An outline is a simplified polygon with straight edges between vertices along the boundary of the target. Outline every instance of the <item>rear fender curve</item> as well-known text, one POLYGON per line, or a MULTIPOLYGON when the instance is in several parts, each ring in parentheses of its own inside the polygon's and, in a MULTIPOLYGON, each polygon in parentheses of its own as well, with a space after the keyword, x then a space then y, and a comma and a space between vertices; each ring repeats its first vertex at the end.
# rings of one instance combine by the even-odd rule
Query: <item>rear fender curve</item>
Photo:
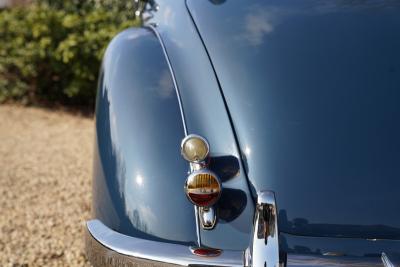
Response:
POLYGON ((174 85, 171 73, 160 43, 154 33, 144 28, 132 28, 122 32, 113 39, 106 51, 101 69, 96 104, 96 136, 94 156, 93 191, 93 216, 115 231, 127 235, 154 240, 185 244, 194 244, 196 240, 196 224, 192 205, 186 199, 183 188, 189 165, 180 157, 180 143, 185 134, 178 98, 174 85))

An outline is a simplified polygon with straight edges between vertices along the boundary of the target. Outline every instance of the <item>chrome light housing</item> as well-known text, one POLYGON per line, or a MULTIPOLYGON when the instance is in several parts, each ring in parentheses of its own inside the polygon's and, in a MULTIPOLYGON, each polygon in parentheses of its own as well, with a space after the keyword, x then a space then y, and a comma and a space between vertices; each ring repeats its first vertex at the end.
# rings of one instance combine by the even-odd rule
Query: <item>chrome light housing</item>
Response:
POLYGON ((192 134, 187 136, 182 140, 181 147, 181 153, 184 158, 188 161, 192 163, 198 163, 202 162, 206 159, 209 154, 209 145, 206 139, 198 135, 192 134))

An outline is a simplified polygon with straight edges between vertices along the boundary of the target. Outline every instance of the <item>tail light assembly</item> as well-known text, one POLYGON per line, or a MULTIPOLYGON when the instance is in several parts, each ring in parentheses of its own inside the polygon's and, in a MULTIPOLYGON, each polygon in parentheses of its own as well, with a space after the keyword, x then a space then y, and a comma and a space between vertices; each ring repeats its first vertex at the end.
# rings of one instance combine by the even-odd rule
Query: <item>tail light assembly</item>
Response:
POLYGON ((181 153, 184 159, 190 163, 191 170, 185 184, 184 189, 187 197, 192 204, 196 206, 196 208, 202 228, 206 230, 210 230, 214 228, 216 223, 216 215, 215 208, 212 206, 219 200, 222 190, 221 182, 217 175, 208 168, 209 145, 206 139, 198 135, 192 134, 184 138, 181 144, 181 153))
POLYGON ((218 200, 220 196, 221 192, 221 185, 216 175, 212 172, 206 169, 204 170, 197 170, 190 174, 186 181, 185 186, 185 191, 188 198, 194 205, 201 207, 210 207, 215 204, 218 200))

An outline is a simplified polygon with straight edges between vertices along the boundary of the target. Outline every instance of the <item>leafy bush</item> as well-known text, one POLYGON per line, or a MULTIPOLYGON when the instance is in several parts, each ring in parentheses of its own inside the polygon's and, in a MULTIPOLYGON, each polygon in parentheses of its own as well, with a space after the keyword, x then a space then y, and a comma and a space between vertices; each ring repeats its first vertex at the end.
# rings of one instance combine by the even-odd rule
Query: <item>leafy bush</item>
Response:
POLYGON ((139 21, 134 18, 134 12, 132 8, 133 1, 115 0, 72 0, 66 1, 42 0, 25 7, 17 7, 0 11, 0 102, 9 101, 21 101, 25 103, 35 103, 39 102, 58 103, 73 105, 93 105, 96 88, 96 82, 102 56, 108 43, 115 34, 125 28, 137 25, 139 21))

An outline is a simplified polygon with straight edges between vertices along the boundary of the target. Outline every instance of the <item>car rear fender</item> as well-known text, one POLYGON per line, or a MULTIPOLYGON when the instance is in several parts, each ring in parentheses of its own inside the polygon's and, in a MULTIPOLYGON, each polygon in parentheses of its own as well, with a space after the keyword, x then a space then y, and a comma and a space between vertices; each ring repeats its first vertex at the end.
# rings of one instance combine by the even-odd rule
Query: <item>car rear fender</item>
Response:
POLYGON ((132 28, 124 31, 115 37, 106 50, 100 74, 96 106, 96 136, 94 156, 93 203, 93 215, 110 228, 122 234, 153 240, 163 240, 174 243, 193 244, 196 240, 196 226, 193 207, 186 198, 183 189, 189 166, 180 156, 180 143, 185 135, 185 129, 179 99, 170 66, 157 37, 152 31, 144 28, 136 29, 132 28))

